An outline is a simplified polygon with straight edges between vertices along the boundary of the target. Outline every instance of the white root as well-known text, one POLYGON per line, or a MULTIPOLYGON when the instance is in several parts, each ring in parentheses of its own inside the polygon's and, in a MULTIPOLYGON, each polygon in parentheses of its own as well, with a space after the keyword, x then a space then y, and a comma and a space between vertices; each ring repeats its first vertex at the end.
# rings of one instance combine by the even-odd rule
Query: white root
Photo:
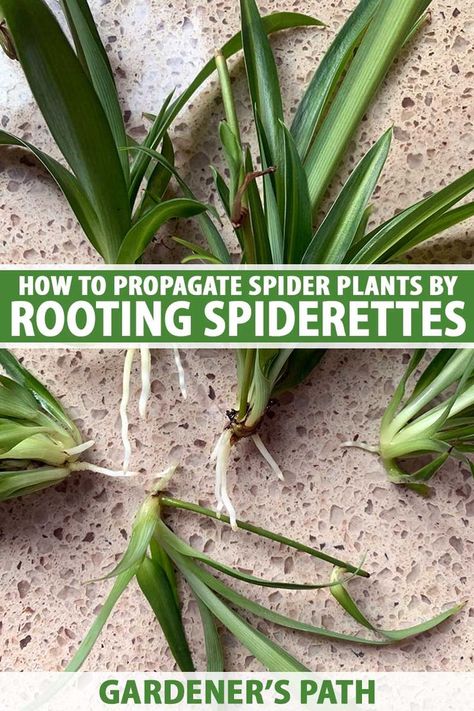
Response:
POLYGON ((123 473, 126 474, 129 468, 131 456, 131 445, 129 437, 129 424, 127 411, 130 395, 130 385, 131 373, 135 349, 127 349, 124 363, 123 376, 122 397, 120 405, 121 429, 121 433, 124 453, 123 468, 123 473))
POLYGON ((366 443, 362 441, 355 440, 341 443, 340 448, 355 448, 370 452, 371 453, 379 454, 380 450, 378 446, 373 446, 366 443))
POLYGON ((151 393, 151 352, 149 348, 140 348, 141 364, 141 380, 142 386, 139 404, 139 413, 141 418, 145 418, 147 406, 151 393))
POLYGON ((81 461, 68 464, 69 471, 75 472, 88 471, 98 473, 107 476, 117 478, 136 476, 137 472, 132 472, 120 470, 112 470, 108 468, 99 466, 88 462, 81 461))
POLYGON ((279 466, 275 460, 266 447, 261 438, 258 434, 252 435, 252 439, 254 443, 258 450, 269 465, 272 470, 277 476, 280 480, 284 481, 284 476, 279 466))
POLYGON ((211 461, 216 461, 216 480, 215 491, 217 502, 217 513, 219 514, 225 509, 229 517, 231 526, 233 530, 237 530, 236 512, 227 490, 227 476, 229 465, 231 450, 231 445, 232 431, 227 428, 221 435, 211 456, 211 461))
POLYGON ((178 374, 179 385, 183 399, 187 399, 187 390, 185 372, 181 360, 179 351, 178 347, 173 349, 175 362, 178 374))
MULTIPOLYGON (((136 349, 132 348, 126 351, 123 372, 122 395, 120 406, 121 432, 124 453, 123 466, 123 472, 126 474, 129 468, 132 451, 129 435, 129 429, 128 408, 130 397, 130 384, 133 361, 136 349)), ((139 402, 139 413, 141 418, 145 418, 147 407, 151 393, 151 353, 149 348, 143 347, 140 348, 141 370, 141 392, 139 402)), ((187 399, 187 392, 185 374, 181 361, 179 351, 176 347, 174 350, 174 357, 178 373, 179 384, 183 399, 187 399)))
MULTIPOLYGON (((215 491, 216 502, 217 502, 216 508, 218 513, 222 511, 223 505, 221 493, 221 483, 220 468, 219 469, 216 463, 215 491)), ((225 430, 220 436, 214 449, 211 454, 210 459, 211 462, 217 461, 219 453, 222 448, 222 443, 226 434, 225 430)))
POLYGON ((71 448, 64 449, 65 453, 70 456, 74 456, 80 454, 89 449, 96 443, 93 439, 89 441, 81 444, 71 448))

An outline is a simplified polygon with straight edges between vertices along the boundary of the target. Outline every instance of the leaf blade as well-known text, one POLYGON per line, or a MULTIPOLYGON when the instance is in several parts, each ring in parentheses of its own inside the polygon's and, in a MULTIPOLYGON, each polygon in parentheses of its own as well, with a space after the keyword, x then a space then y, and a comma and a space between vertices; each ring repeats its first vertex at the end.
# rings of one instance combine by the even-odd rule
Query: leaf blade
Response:
POLYGON ((206 210, 207 206, 195 200, 184 198, 177 198, 158 204, 136 222, 126 234, 121 246, 116 260, 118 264, 133 264, 139 259, 157 231, 168 221, 175 218, 185 218, 201 214, 206 210))
POLYGON ((57 144, 95 209, 101 228, 96 237, 105 259, 113 262, 123 235, 129 227, 130 219, 127 191, 120 160, 112 134, 101 104, 71 47, 53 15, 42 0, 2 0, 2 8, 15 43, 18 56, 37 103, 57 144))
POLYGON ((66 672, 74 672, 79 670, 85 662, 108 619, 119 599, 135 575, 136 570, 128 570, 117 577, 111 590, 94 622, 79 647, 74 656, 65 669, 66 672))
POLYGON ((254 629, 226 606, 199 578, 195 573, 193 564, 173 551, 172 557, 190 586, 194 594, 201 599, 203 603, 221 623, 225 625, 229 630, 268 670, 273 672, 308 671, 303 665, 279 646, 254 629))
POLYGON ((353 133, 358 125, 393 60, 413 27, 431 0, 407 0, 402 4, 388 0, 381 0, 351 64, 308 153, 305 165, 307 171, 310 195, 313 211, 317 210, 353 133))
POLYGON ((241 0, 240 5, 242 32, 242 40, 249 90, 253 106, 261 122, 268 144, 268 150, 267 158, 270 164, 277 166, 281 164, 282 149, 281 134, 279 123, 284 121, 282 100, 275 61, 269 43, 255 0, 241 0))
MULTIPOLYGON (((241 520, 236 521, 238 528, 251 533, 304 553, 316 558, 337 566, 343 567, 351 573, 355 573, 364 577, 369 577, 368 573, 358 567, 352 566, 346 562, 342 563, 330 555, 292 539, 288 537, 249 523, 241 520)), ((211 518, 220 522, 229 524, 230 520, 228 516, 224 514, 219 515, 213 510, 184 501, 163 496, 162 495, 161 500, 164 507, 176 508, 188 511, 211 518)))
POLYGON ((96 250, 103 256, 100 245, 95 236, 99 233, 99 222, 93 206, 75 176, 57 161, 30 143, 5 131, 0 131, 0 144, 7 146, 18 146, 31 152, 41 163, 51 176, 61 190, 89 240, 96 250))
POLYGON ((4 368, 8 375, 24 387, 30 390, 46 412, 47 412, 63 425, 73 436, 77 441, 78 445, 81 441, 81 436, 76 426, 59 402, 41 382, 32 375, 16 358, 11 352, 6 349, 0 349, 0 365, 4 368))
MULTIPOLYGON (((342 582, 340 586, 335 586, 331 588, 331 593, 338 603, 353 619, 366 628, 383 636, 395 642, 406 640, 435 628, 459 612, 464 606, 464 604, 457 605, 442 613, 430 619, 411 627, 399 630, 386 630, 375 627, 368 619, 360 609, 342 582)), ((338 572, 336 570, 336 580, 338 572)))
MULTIPOLYGON (((204 213, 197 215, 196 219, 212 253, 220 262, 226 264, 231 262, 231 257, 220 234, 208 214, 204 213)), ((186 197, 192 200, 196 200, 197 198, 178 172, 164 154, 143 146, 137 146, 132 149, 153 158, 174 176, 183 192, 186 197)))
POLYGON ((109 579, 120 575, 131 569, 135 569, 140 566, 144 559, 156 528, 160 513, 159 501, 157 497, 149 496, 142 505, 136 516, 127 548, 119 563, 114 567, 112 571, 101 578, 103 580, 109 579))
POLYGON ((35 469, 4 471, 0 471, 0 501, 4 501, 18 497, 28 495, 57 484, 61 482, 69 476, 70 470, 66 468, 54 467, 39 467, 35 469))
MULTIPOLYGON (((102 105, 118 150, 127 145, 127 140, 122 112, 119 102, 115 83, 109 62, 87 2, 87 0, 61 0, 73 37, 77 51, 82 60, 83 67, 86 67, 93 86, 102 105)), ((129 175, 129 169, 128 156, 123 153, 119 153, 125 179, 128 183, 129 175)))
POLYGON ((205 641, 207 664, 207 672, 224 672, 225 668, 223 648, 218 631, 215 618, 206 605, 202 601, 200 597, 195 597, 201 619, 205 641))
POLYGON ((322 59, 297 109, 291 128, 291 132, 303 161, 305 160, 309 149, 329 98, 334 91, 336 85, 345 70, 362 35, 367 28, 380 0, 361 0, 339 32, 328 50, 322 59))
POLYGON ((193 672, 195 669, 185 633, 180 612, 168 578, 162 567, 146 556, 138 569, 136 575, 139 586, 149 603, 158 621, 169 646, 171 652, 180 670, 184 672, 193 672))
POLYGON ((393 250, 407 235, 411 235, 413 231, 428 226, 431 220, 440 218, 455 204, 471 192, 474 188, 474 169, 460 177, 441 190, 404 210, 364 237, 348 252, 347 259, 350 263, 375 263, 383 259, 388 250, 393 250))
POLYGON ((377 184, 389 153, 392 136, 391 128, 369 150, 352 172, 316 233, 304 255, 303 260, 305 264, 335 264, 342 263, 348 250, 355 239, 359 225, 363 219, 370 198, 377 184))
POLYGON ((298 152, 296 144, 290 132, 282 122, 281 127, 284 137, 284 149, 285 153, 283 182, 284 188, 284 255, 285 264, 300 264, 303 257, 312 239, 312 227, 311 208, 306 174, 298 152))
POLYGON ((383 640, 372 640, 361 637, 336 632, 302 622, 273 611, 235 591, 227 585, 197 565, 195 569, 196 575, 209 587, 216 593, 227 600, 232 604, 274 624, 299 631, 335 640, 360 644, 371 646, 383 646, 389 643, 383 640))

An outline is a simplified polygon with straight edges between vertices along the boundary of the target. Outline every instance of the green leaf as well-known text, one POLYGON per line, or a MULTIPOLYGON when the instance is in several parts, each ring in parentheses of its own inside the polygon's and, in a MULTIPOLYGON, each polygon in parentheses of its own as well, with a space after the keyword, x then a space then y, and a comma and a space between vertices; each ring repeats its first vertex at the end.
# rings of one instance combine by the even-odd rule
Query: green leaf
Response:
MULTIPOLYGON (((220 234, 207 213, 197 215, 196 219, 212 253, 221 263, 231 263, 230 255, 220 234)), ((196 197, 187 184, 181 177, 178 172, 165 156, 152 149, 142 146, 137 146, 136 150, 154 159, 174 176, 185 196, 191 200, 196 200, 196 197)), ((206 209, 210 209, 208 205, 206 209)))
POLYGON ((393 133, 391 128, 370 149, 356 167, 345 184, 321 225, 317 231, 303 258, 303 262, 307 264, 335 264, 342 263, 348 250, 355 238, 359 227, 364 218, 364 214, 371 196, 377 184, 389 152, 393 133))
POLYGON ((235 606, 245 610, 258 617, 274 624, 298 631, 340 641, 372 646, 383 646, 391 643, 386 640, 372 640, 329 630, 323 627, 318 627, 280 614, 238 593, 208 572, 197 565, 193 567, 193 571, 200 580, 212 590, 235 606))
POLYGON ((252 104, 261 122, 268 144, 268 150, 267 159, 271 165, 280 166, 283 153, 282 136, 279 124, 284 122, 282 101, 277 71, 275 62, 262 19, 259 13, 255 0, 240 0, 243 47, 247 77, 252 104))
POLYGON ((42 164, 50 174, 64 195, 87 237, 96 250, 103 256, 102 247, 97 240, 100 230, 98 218, 89 199, 74 175, 57 161, 46 154, 32 144, 4 131, 0 131, 0 145, 17 146, 30 151, 42 164))
POLYGON ((392 436, 408 423, 414 416, 418 414, 436 397, 462 377, 466 369, 472 367, 473 352, 469 349, 463 349, 457 351, 444 367, 416 397, 408 402, 403 409, 393 420, 389 425, 388 432, 392 436))
POLYGON ((40 467, 35 469, 4 471, 0 471, 0 501, 3 501, 30 494, 59 483, 65 479, 70 473, 69 469, 56 467, 40 467))
POLYGON ((230 190, 223 177, 214 166, 211 165, 210 168, 214 180, 215 186, 222 204, 227 215, 230 219, 231 212, 230 199, 230 190))
MULTIPOLYGON (((446 423, 452 412, 460 400, 462 395, 466 395, 466 387, 468 382, 472 376, 474 369, 474 351, 468 351, 471 356, 463 372, 461 372, 455 389, 451 396, 447 398, 444 402, 439 404, 431 411, 432 415, 437 414, 437 418, 434 422, 430 422, 429 426, 425 428, 425 436, 434 436, 446 423)), ((424 413, 418 420, 426 419, 428 413, 424 413)), ((430 384, 426 384, 425 387, 429 387, 435 380, 434 377, 430 384)))
MULTIPOLYGON (((148 135, 144 145, 149 148, 155 148, 162 139, 164 134, 170 127, 174 120, 200 87, 216 70, 216 61, 213 57, 196 76, 191 83, 171 105, 171 103, 160 113, 148 135)), ((264 29, 268 34, 291 28, 319 26, 323 24, 318 20, 302 13, 278 12, 262 18, 264 29)), ((139 155, 132 164, 131 171, 131 179, 130 198, 132 205, 149 161, 145 155, 139 155)), ((240 32, 230 39, 221 49, 222 55, 228 59, 242 49, 242 36, 240 32)), ((226 262, 222 255, 214 252, 222 262, 226 262)))
MULTIPOLYGON (((123 117, 111 68, 88 5, 87 0, 60 0, 66 16, 82 66, 87 72, 103 108, 113 135, 117 149, 127 145, 127 140, 123 117)), ((119 153, 125 178, 128 183, 129 175, 129 169, 128 156, 123 153, 119 153)))
POLYGON ((426 351, 423 349, 418 349, 412 356, 400 382, 396 389, 386 410, 382 419, 381 426, 381 431, 391 424, 400 405, 405 395, 407 382, 421 361, 426 351))
POLYGON ((247 426, 257 425, 263 417, 268 406, 275 383, 285 366, 288 358, 291 353, 290 349, 283 350, 273 349, 258 349, 256 354, 252 385, 252 395, 248 415, 246 421, 247 426))
MULTIPOLYGON (((174 94, 174 89, 165 99, 158 115, 153 117, 145 113, 145 117, 150 118, 153 122, 141 146, 140 147, 154 149, 162 141, 170 126, 172 121, 166 122, 167 112, 169 108, 174 94)), ((130 167, 129 201, 132 208, 135 202, 139 189, 150 163, 151 156, 144 152, 135 154, 130 167)), ((136 147, 140 144, 134 144, 136 147)))
POLYGON ((80 669, 90 653, 102 630, 119 599, 137 572, 135 569, 130 569, 117 577, 111 590, 94 622, 73 658, 67 666, 65 672, 74 672, 80 669))
POLYGON ((400 248, 404 246, 403 240, 408 237, 408 242, 412 240, 414 230, 426 228, 431 220, 438 220, 454 205, 474 189, 474 169, 473 169, 433 195, 408 208, 371 232, 353 246, 347 256, 347 261, 351 263, 376 263, 383 260, 385 256, 400 252, 400 248))
POLYGON ((284 186, 284 264, 300 264, 312 238, 312 221, 307 179, 294 139, 282 122, 281 124, 284 140, 285 153, 283 182, 284 186))
POLYGON ((447 211, 439 216, 426 220, 423 226, 417 228, 408 233, 391 248, 385 251, 379 260, 385 262, 405 254, 420 244, 454 226, 474 216, 474 202, 472 202, 447 211))
POLYGON ((21 442, 37 434, 44 433, 54 434, 54 430, 45 426, 32 425, 28 424, 24 424, 17 420, 0 418, 0 455, 4 454, 21 442))
POLYGON ((196 596, 196 600, 202 623, 204 635, 206 652, 207 663, 206 667, 208 672, 225 672, 224 654, 221 640, 218 631, 215 618, 200 598, 196 596))
POLYGON ((359 242, 365 235, 367 230, 367 226, 370 218, 373 211, 373 207, 370 203, 363 212, 362 218, 358 226, 353 240, 353 244, 359 242))
MULTIPOLYGON (((88 63, 88 59, 82 45, 82 39, 79 35, 79 31, 68 8, 69 3, 65 0, 58 0, 61 6, 67 21, 73 40, 77 55, 83 68, 90 77, 88 63)), ((89 32, 92 36, 96 44, 97 48, 102 53, 102 58, 111 75, 113 75, 108 58, 107 53, 102 43, 93 17, 88 4, 87 0, 76 0, 76 5, 81 11, 83 16, 87 23, 89 32)))
POLYGON ((184 672, 193 672, 195 669, 185 634, 180 611, 176 603, 175 596, 166 573, 161 566, 146 556, 136 572, 137 582, 149 603, 165 636, 171 652, 180 670, 184 672))
POLYGON ((42 0, 2 0, 1 5, 14 41, 19 58, 35 99, 58 146, 80 183, 95 211, 100 225, 100 232, 94 236, 106 261, 114 262, 122 239, 130 224, 130 215, 126 185, 116 145, 102 106, 79 61, 53 15, 42 0))
MULTIPOLYGON (((188 87, 181 94, 167 109, 153 127, 152 136, 146 140, 146 146, 152 148, 157 145, 176 117, 192 97, 197 90, 213 73, 216 69, 216 61, 213 57, 198 74, 188 87)), ((300 13, 282 12, 272 14, 262 19, 264 31, 268 34, 289 28, 317 26, 324 24, 318 20, 300 13)), ((209 242, 210 250, 224 263, 230 263, 230 257, 225 247, 216 240, 215 228, 213 233, 212 224, 201 222, 201 228, 205 228, 205 235, 209 242), (212 242, 208 240, 211 236, 212 242)), ((242 33, 237 33, 220 50, 224 58, 229 58, 242 49, 242 33)), ((132 165, 132 178, 131 199, 134 200, 141 178, 141 170, 135 167, 135 161, 132 165)), ((137 156, 136 165, 146 162, 146 156, 137 156)))
POLYGON ((136 516, 133 526, 129 542, 125 553, 118 565, 109 573, 99 579, 108 579, 119 575, 127 571, 140 565, 144 559, 159 520, 160 514, 160 509, 159 498, 155 496, 149 496, 142 505, 136 516))
POLYGON ((37 421, 41 419, 41 413, 37 402, 27 388, 6 376, 0 375, 0 417, 10 417, 18 419, 37 421))
POLYGON ((448 420, 438 433, 439 439, 446 441, 453 439, 461 440, 470 439, 474 436, 474 423, 471 418, 467 418, 467 421, 462 418, 450 417, 448 420))
POLYGON ((215 54, 215 60, 217 73, 222 96, 222 101, 228 129, 232 135, 237 147, 237 152, 235 158, 240 165, 242 161, 242 149, 239 123, 234 99, 231 79, 226 59, 222 53, 218 51, 215 54))
POLYGON ((429 481, 439 470, 444 464, 450 456, 450 452, 446 452, 436 457, 430 462, 419 469, 412 475, 408 475, 409 483, 418 482, 416 483, 429 481))
POLYGON ((207 206, 195 200, 184 198, 176 198, 159 204, 153 208, 145 215, 137 221, 127 233, 119 251, 117 259, 117 264, 134 264, 142 255, 148 245, 152 240, 155 234, 165 223, 174 218, 185 218, 200 214, 206 210, 207 206))
POLYGON ((382 634, 395 642, 403 641, 410 638, 423 634, 437 627, 461 611, 466 603, 461 603, 426 621, 405 629, 399 630, 378 630, 382 634))
MULTIPOLYGON (((173 173, 167 166, 160 162, 155 165, 147 181, 143 198, 140 206, 133 217, 141 217, 156 205, 160 203, 164 197, 173 173)), ((174 166, 174 148, 167 132, 163 139, 161 150, 161 154, 165 160, 172 166, 174 166)))
POLYGON ((305 165, 308 177, 309 189, 313 212, 319 207, 329 184, 339 164, 348 144, 392 62, 419 18, 429 4, 430 0, 407 0, 401 4, 393 0, 381 0, 336 95, 309 150, 305 165))
MULTIPOLYGON (((267 223, 258 186, 255 180, 251 180, 248 184, 245 196, 249 212, 248 217, 250 224, 249 235, 251 235, 254 243, 255 251, 255 261, 260 264, 267 264, 272 262, 272 257, 271 246, 267 229, 267 223)), ((251 156, 250 149, 247 148, 245 156, 245 174, 251 174, 255 170, 251 156)), ((267 179, 270 181, 267 185, 272 189, 270 179, 267 179)))
MULTIPOLYGON (((440 614, 424 622, 411 627, 400 630, 385 630, 375 627, 366 617, 357 605, 343 584, 331 588, 331 593, 344 610, 356 621, 368 629, 387 638, 395 642, 402 641, 429 631, 438 626, 460 611, 464 606, 464 604, 459 604, 440 614)), ((340 571, 336 571, 336 579, 340 571)))
POLYGON ((444 452, 449 449, 447 444, 440 442, 436 432, 443 427, 451 414, 455 415, 463 409, 462 400, 467 397, 470 405, 474 394, 474 388, 465 388, 466 384, 472 375, 474 367, 474 351, 466 350, 457 353, 444 367, 444 371, 431 381, 417 397, 407 403, 404 409, 395 419, 394 426, 400 426, 401 431, 392 436, 391 448, 397 450, 398 445, 402 444, 402 454, 394 456, 401 456, 405 454, 405 446, 412 447, 414 452, 422 450, 421 444, 424 440, 431 443, 425 450, 429 452, 434 451, 444 452), (436 405, 426 412, 422 409, 455 381, 457 381, 455 390, 448 398, 436 405), (457 377, 453 380, 453 371, 457 373, 457 377))
POLYGON ((23 439, 9 450, 0 454, 0 460, 8 461, 17 460, 21 462, 32 460, 31 461, 36 463, 40 462, 52 466, 65 466, 69 458, 64 449, 56 439, 44 434, 39 433, 23 439))
POLYGON ((173 551, 172 557, 186 579, 194 593, 210 611, 270 672, 299 672, 308 670, 278 645, 253 628, 224 604, 200 579, 195 572, 195 566, 187 559, 173 551))
POLYGON ((200 246, 181 238, 174 236, 173 239, 176 243, 192 251, 192 254, 185 257, 182 261, 183 264, 191 261, 197 259, 210 263, 215 264, 223 264, 219 259, 209 252, 201 248, 200 246))
POLYGON ((39 381, 25 368, 21 364, 10 351, 4 349, 0 349, 0 364, 11 378, 31 392, 44 410, 48 413, 68 431, 72 434, 73 438, 80 444, 82 440, 81 436, 76 426, 56 399, 43 384, 39 381))
POLYGON ((153 562, 159 565, 165 572, 174 595, 177 607, 179 608, 180 604, 180 600, 177 585, 176 573, 172 562, 167 553, 159 544, 155 537, 150 542, 150 556, 153 562))
POLYGON ((229 189, 230 199, 230 204, 232 204, 239 189, 243 170, 241 149, 238 141, 235 135, 230 128, 227 121, 221 121, 219 127, 219 135, 229 169, 230 177, 230 185, 229 189))
POLYGON ((291 131, 300 155, 304 162, 330 98, 334 96, 335 90, 366 30, 381 0, 361 0, 355 9, 350 15, 328 50, 323 57, 298 107, 291 127, 291 131))

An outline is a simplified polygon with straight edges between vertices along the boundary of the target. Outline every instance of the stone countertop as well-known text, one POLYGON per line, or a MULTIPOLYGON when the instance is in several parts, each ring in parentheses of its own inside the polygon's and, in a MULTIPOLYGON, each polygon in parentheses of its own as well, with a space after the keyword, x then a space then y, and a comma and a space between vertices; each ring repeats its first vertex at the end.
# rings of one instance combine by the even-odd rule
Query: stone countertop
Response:
MULTIPOLYGON (((433 497, 428 500, 388 484, 378 459, 362 451, 341 449, 340 444, 356 435, 375 443, 381 415, 409 357, 404 351, 331 351, 304 385, 285 397, 262 428, 262 437, 282 468, 287 481, 278 484, 251 442, 244 442, 234 453, 230 476, 232 497, 241 516, 356 562, 367 552, 366 566, 372 573, 371 581, 353 580, 350 589, 368 615, 384 628, 411 625, 460 600, 472 598, 462 613, 439 630, 402 645, 379 650, 334 643, 264 624, 258 625, 315 671, 472 671, 473 628, 474 540, 471 530, 474 508, 473 481, 464 468, 450 463, 438 476, 433 497)), ((182 463, 173 491, 183 498, 213 506, 213 475, 208 456, 224 423, 225 408, 233 405, 236 372, 232 352, 182 351, 189 393, 187 402, 180 397, 172 352, 154 350, 152 395, 147 423, 140 422, 136 410, 139 385, 138 365, 134 369, 131 413, 132 467, 144 471, 135 481, 108 480, 94 473, 76 474, 61 486, 0 506, 0 670, 55 670, 65 667, 96 614, 111 583, 83 583, 104 573, 125 548, 134 515, 152 475, 174 461, 182 463)), ((459 3, 435 1, 431 7, 431 21, 403 51, 361 128, 340 177, 389 125, 395 126, 392 151, 375 196, 377 222, 445 184, 472 166, 474 147, 472 116, 474 1, 459 3)), ((155 0, 94 0, 91 5, 116 74, 130 133, 140 139, 145 129, 142 111, 155 111, 172 87, 183 88, 217 46, 238 29, 238 3, 225 0, 159 2, 155 0)), ((18 151, 0 151, 0 263, 98 263, 56 186, 31 159, 18 151)), ((25 363, 60 397, 86 437, 96 442, 90 458, 99 465, 118 466, 121 459, 118 415, 123 352, 102 350, 24 350, 25 363)), ((132 586, 121 600, 87 663, 86 669, 121 671, 171 670, 174 666, 161 633, 137 587, 132 586)), ((304 580, 330 569, 278 545, 264 544, 220 524, 180 513, 169 520, 192 545, 263 576, 304 580)), ((267 0, 262 10, 297 10, 319 15, 328 28, 290 31, 273 39, 288 115, 337 28, 354 5, 354 0, 267 0)), ((175 123, 177 162, 201 199, 209 199, 212 192, 209 163, 222 164, 216 129, 223 112, 215 82, 210 81, 175 123)), ((1 125, 50 151, 52 143, 19 68, 1 55, 0 91, 1 125)), ((289 592, 261 590, 252 594, 278 611, 341 631, 356 632, 327 591, 289 592)), ((471 262, 472 241, 465 224, 412 255, 412 261, 471 262)), ((184 618, 199 668, 204 668, 203 648, 198 610, 184 589, 184 618)), ((260 666, 231 636, 224 634, 227 665, 232 670, 257 670, 260 666)), ((250 111, 242 77, 242 61, 233 62, 238 111, 244 121, 244 140, 250 140, 250 111)), ((147 262, 170 262, 179 258, 163 234, 148 253, 147 262)), ((188 223, 179 227, 189 235, 194 228, 188 223)))

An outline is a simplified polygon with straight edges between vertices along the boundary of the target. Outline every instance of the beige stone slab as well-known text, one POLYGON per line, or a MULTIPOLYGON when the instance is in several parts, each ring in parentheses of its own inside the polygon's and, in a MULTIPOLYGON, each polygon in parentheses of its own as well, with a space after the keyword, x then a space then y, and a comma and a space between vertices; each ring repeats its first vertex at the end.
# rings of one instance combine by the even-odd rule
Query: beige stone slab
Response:
MULTIPOLYGON (((387 627, 413 623, 455 601, 471 597, 474 580, 473 496, 471 478, 458 466, 447 466, 437 481, 435 495, 429 502, 388 484, 378 460, 356 449, 344 453, 338 444, 356 434, 375 442, 379 418, 407 359, 401 351, 331 352, 306 384, 285 399, 262 428, 262 437, 285 472, 286 483, 279 485, 249 442, 235 452, 231 475, 232 496, 243 516, 356 561, 366 552, 372 581, 353 581, 353 594, 376 621, 387 627)), ((181 400, 171 352, 153 352, 153 392, 148 423, 141 423, 132 407, 133 468, 143 468, 143 477, 133 482, 110 481, 93 474, 75 475, 65 486, 0 506, 1 585, 0 590, 0 670, 60 669, 67 663, 100 606, 108 584, 84 585, 84 581, 102 573, 123 551, 133 517, 151 473, 178 459, 182 465, 175 492, 191 500, 212 505, 213 477, 207 458, 233 399, 235 373, 232 353, 206 351, 182 353, 189 386, 189 401, 181 400)), ((474 144, 472 120, 474 1, 455 2, 432 2, 431 22, 403 52, 354 143, 346 169, 392 123, 396 139, 375 200, 377 220, 439 188, 472 166, 474 144)), ((120 92, 132 135, 143 136, 142 111, 154 111, 173 86, 183 87, 218 45, 238 28, 237 1, 93 0, 92 7, 119 78, 120 92)), ((5 263, 87 263, 98 262, 57 189, 39 168, 19 154, 0 152, 0 262, 5 263)), ((76 418, 86 438, 97 440, 91 458, 97 463, 116 467, 120 462, 118 410, 123 354, 115 351, 64 351, 24 352, 26 364, 50 386, 76 418)), ((474 608, 472 600, 463 613, 439 631, 399 647, 376 651, 335 644, 286 631, 271 631, 275 638, 314 670, 472 670, 474 608)), ((86 666, 88 670, 169 670, 174 667, 161 634, 136 588, 126 594, 86 666)), ((317 14, 329 24, 327 30, 294 31, 274 39, 288 115, 332 36, 354 4, 353 0, 301 0, 295 2, 267 0, 265 10, 295 9, 317 14)), ((260 546, 249 536, 234 534, 220 525, 185 515, 172 518, 177 528, 194 545, 262 575, 311 579, 317 569, 314 562, 276 546, 260 546)), ((212 191, 208 163, 222 163, 215 131, 223 113, 215 83, 211 82, 176 123, 177 161, 202 198, 208 199, 212 191)), ((51 150, 51 141, 18 67, 0 56, 1 125, 51 150)), ((257 596, 279 610, 345 631, 354 631, 326 592, 292 593, 260 591, 257 596)), ((428 249, 419 250, 414 259, 438 262, 471 262, 472 237, 462 225, 428 249)), ((185 592, 185 616, 192 645, 202 668, 202 644, 197 608, 185 592)), ((253 670, 259 667, 232 638, 225 636, 228 669, 253 670)), ((237 61, 235 86, 246 139, 250 139, 249 104, 237 61)), ((166 243, 150 249, 149 262, 178 259, 166 243)), ((133 396, 138 396, 139 374, 134 368, 133 396)), ((192 235, 192 225, 180 225, 180 235, 192 235)))

